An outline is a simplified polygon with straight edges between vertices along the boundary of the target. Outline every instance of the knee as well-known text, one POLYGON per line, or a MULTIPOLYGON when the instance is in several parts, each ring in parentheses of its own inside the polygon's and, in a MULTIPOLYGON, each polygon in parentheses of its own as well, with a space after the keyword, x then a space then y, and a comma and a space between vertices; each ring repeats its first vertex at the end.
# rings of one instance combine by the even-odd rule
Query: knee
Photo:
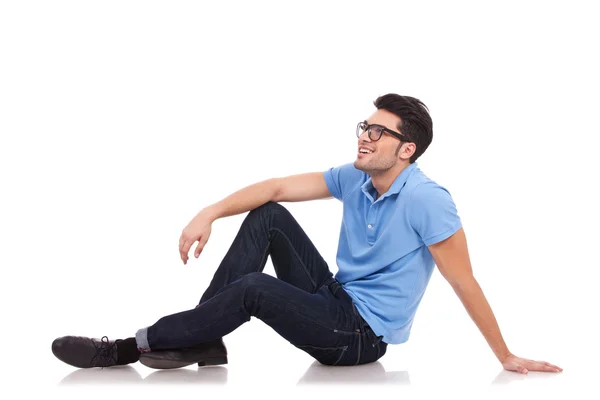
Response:
POLYGON ((266 223, 266 226, 271 226, 277 219, 276 217, 279 215, 284 215, 290 212, 283 206, 277 202, 269 201, 254 209, 250 211, 246 218, 247 222, 266 223))
POLYGON ((269 201, 250 211, 249 215, 268 215, 276 213, 283 211, 286 211, 285 207, 279 203, 271 201, 269 201))
POLYGON ((220 295, 226 296, 228 298, 234 298, 238 301, 246 302, 249 298, 251 300, 257 296, 261 291, 265 290, 265 286, 268 284, 267 279, 267 274, 260 272, 252 272, 240 276, 228 284, 218 290, 213 297, 220 295))
POLYGON ((254 299, 261 294, 270 292, 272 291, 273 277, 269 275, 262 272, 254 272, 244 275, 238 279, 237 285, 242 292, 245 300, 250 300, 254 299))
POLYGON ((262 272, 252 272, 239 277, 240 285, 245 289, 260 286, 266 281, 267 275, 262 272))
POLYGON ((258 316, 260 312, 260 306, 261 300, 271 292, 270 283, 270 276, 261 272, 254 272, 243 276, 244 277, 239 278, 239 287, 241 291, 243 304, 249 315, 258 316))

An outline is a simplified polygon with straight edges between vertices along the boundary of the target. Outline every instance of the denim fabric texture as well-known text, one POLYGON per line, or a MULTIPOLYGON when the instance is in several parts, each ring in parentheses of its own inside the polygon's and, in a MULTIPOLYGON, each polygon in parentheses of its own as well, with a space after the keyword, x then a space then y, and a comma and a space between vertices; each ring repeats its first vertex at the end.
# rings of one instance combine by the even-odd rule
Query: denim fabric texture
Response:
POLYGON ((385 354, 387 346, 381 336, 377 337, 359 313, 351 298, 330 271, 328 266, 309 238, 288 210, 279 203, 268 202, 248 213, 228 251, 216 271, 211 282, 195 308, 163 317, 154 324, 137 332, 136 337, 140 349, 144 351, 182 348, 222 338, 253 317, 260 319, 293 345, 324 365, 358 365, 376 361, 385 354), (267 274, 262 271, 270 255, 277 277, 267 274))

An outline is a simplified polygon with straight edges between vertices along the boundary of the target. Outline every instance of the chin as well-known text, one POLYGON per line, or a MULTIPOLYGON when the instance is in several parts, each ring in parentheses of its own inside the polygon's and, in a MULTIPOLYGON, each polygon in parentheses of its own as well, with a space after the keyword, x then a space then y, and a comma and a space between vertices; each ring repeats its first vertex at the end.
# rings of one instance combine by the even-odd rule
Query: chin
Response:
POLYGON ((354 163, 354 166, 355 168, 364 172, 368 172, 368 171, 365 167, 364 162, 363 164, 360 160, 356 160, 354 163))

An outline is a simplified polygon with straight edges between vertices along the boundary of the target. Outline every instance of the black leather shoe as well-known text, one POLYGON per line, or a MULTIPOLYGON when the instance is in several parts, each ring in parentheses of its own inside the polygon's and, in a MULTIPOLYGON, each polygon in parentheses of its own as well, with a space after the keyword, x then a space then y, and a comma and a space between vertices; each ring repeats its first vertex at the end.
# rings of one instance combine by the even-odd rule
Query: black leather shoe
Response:
POLYGON ((70 365, 80 368, 107 367, 117 365, 117 343, 122 340, 111 341, 105 336, 99 339, 75 336, 66 336, 55 339, 52 344, 52 352, 58 359, 70 365))
POLYGON ((207 366, 227 364, 227 351, 222 339, 219 339, 214 341, 200 344, 192 347, 179 349, 150 351, 146 353, 141 353, 139 361, 145 366, 156 369, 169 369, 185 367, 196 363, 200 366, 207 366))

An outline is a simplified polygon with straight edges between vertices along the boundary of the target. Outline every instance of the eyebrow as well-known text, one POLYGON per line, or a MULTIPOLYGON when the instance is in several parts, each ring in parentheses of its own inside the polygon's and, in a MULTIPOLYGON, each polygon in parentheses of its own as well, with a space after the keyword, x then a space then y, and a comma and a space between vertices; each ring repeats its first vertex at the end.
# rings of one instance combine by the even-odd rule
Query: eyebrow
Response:
POLYGON ((388 129, 390 129, 385 126, 386 125, 378 124, 371 124, 366 120, 364 120, 364 123, 368 125, 372 125, 382 127, 388 129))

